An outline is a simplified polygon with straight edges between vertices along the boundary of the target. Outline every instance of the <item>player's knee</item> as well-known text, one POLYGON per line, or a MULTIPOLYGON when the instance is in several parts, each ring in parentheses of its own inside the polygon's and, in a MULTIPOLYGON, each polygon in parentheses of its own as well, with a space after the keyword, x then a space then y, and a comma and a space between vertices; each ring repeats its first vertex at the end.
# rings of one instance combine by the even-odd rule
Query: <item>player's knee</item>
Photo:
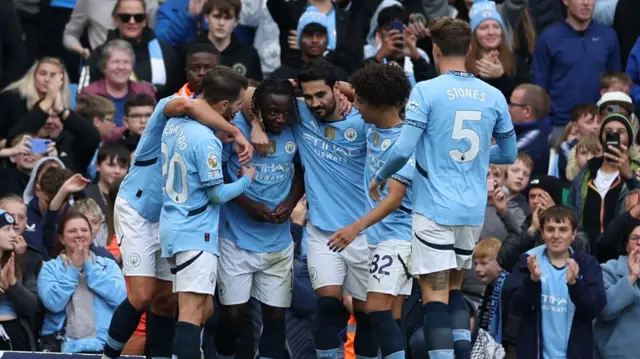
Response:
POLYGON ((317 301, 317 319, 319 323, 325 322, 328 323, 338 323, 343 321, 346 323, 349 314, 340 300, 334 297, 320 297, 317 301))
POLYGON ((202 322, 206 300, 211 297, 205 294, 189 293, 179 293, 178 303, 179 305, 179 321, 186 322, 196 325, 200 325, 202 322))
POLYGON ((154 298, 156 291, 155 279, 151 278, 147 278, 151 280, 134 280, 132 279, 129 287, 128 298, 133 307, 139 310, 143 310, 145 308, 151 303, 154 298))
POLYGON ((178 306, 177 300, 177 296, 173 293, 164 291, 158 291, 154 297, 151 306, 153 312, 159 315, 164 316, 175 316, 176 310, 178 306))
POLYGON ((286 308, 280 308, 271 306, 264 304, 262 304, 261 309, 261 314, 263 318, 273 320, 278 320, 285 317, 286 312, 286 308))
POLYGON ((251 316, 250 310, 251 310, 249 303, 245 303, 238 305, 222 306, 221 311, 221 315, 227 323, 232 323, 235 325, 240 323, 247 317, 251 316))
POLYGON ((203 325, 212 317, 214 313, 214 309, 213 298, 209 298, 205 303, 203 315, 203 325))
POLYGON ((388 294, 369 292, 367 296, 367 300, 364 307, 364 312, 367 313, 391 310, 394 296, 388 294))

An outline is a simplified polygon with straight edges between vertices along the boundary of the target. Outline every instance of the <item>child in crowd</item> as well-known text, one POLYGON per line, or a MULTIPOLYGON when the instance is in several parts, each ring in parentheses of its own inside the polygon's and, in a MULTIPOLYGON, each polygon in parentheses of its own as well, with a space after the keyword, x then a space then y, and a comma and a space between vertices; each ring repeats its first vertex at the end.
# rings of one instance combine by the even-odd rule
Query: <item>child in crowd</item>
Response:
POLYGON ((523 212, 518 206, 508 207, 508 198, 503 189, 505 183, 507 166, 490 165, 487 176, 488 201, 485 211, 485 221, 481 233, 481 238, 494 237, 504 241, 510 231, 517 231, 525 217, 523 212), (520 224, 517 223, 520 219, 520 224))
POLYGON ((97 182, 89 186, 85 191, 85 195, 89 198, 93 199, 98 205, 104 214, 107 208, 107 200, 109 189, 113 183, 126 175, 130 161, 130 154, 128 150, 120 144, 114 143, 108 143, 99 149, 96 165, 98 177, 97 182))
POLYGON ((565 182, 566 176, 567 159, 570 153, 570 152, 580 139, 589 134, 592 133, 598 134, 602 120, 597 113, 599 113, 598 108, 595 104, 582 104, 573 108, 571 114, 571 122, 566 126, 571 126, 575 132, 571 133, 567 133, 567 135, 557 147, 559 178, 565 182))
POLYGON ((154 98, 147 94, 139 93, 128 97, 125 103, 125 116, 122 118, 126 129, 122 137, 119 141, 120 144, 127 148, 129 152, 134 152, 147 123, 153 112, 156 105, 154 98))
POLYGON ((489 332, 496 342, 502 343, 502 329, 507 316, 507 306, 503 302, 503 296, 502 289, 508 273, 501 268, 497 262, 497 256, 501 246, 501 241, 495 238, 487 238, 478 242, 474 249, 473 258, 476 275, 479 281, 487 286, 483 298, 479 311, 480 327, 489 332))
POLYGON ((89 221, 91 229, 92 241, 95 246, 102 247, 107 247, 107 228, 105 218, 102 210, 96 202, 96 201, 90 198, 84 198, 75 202, 71 208, 71 212, 76 212, 84 215, 89 221))
POLYGON ((115 124, 113 120, 116 112, 116 108, 112 101, 100 95, 86 95, 78 97, 76 112, 82 117, 92 122, 94 126, 98 131, 102 141, 96 151, 87 171, 89 178, 93 180, 97 176, 96 161, 98 152, 105 142, 113 137, 113 132, 115 128, 115 124))
POLYGON ((568 157, 568 161, 566 171, 566 177, 568 181, 572 181, 575 177, 586 164, 590 160, 595 157, 599 157, 603 156, 603 149, 597 134, 591 133, 581 139, 571 151, 568 157))
POLYGON ((522 192, 527 188, 532 173, 534 169, 534 163, 531 157, 526 152, 519 152, 517 159, 515 163, 507 167, 505 184, 503 186, 503 191, 507 197, 508 201, 508 208, 516 218, 518 225, 522 225, 525 219, 531 212, 527 199, 522 192), (522 214, 520 217, 520 210, 520 209, 522 214))

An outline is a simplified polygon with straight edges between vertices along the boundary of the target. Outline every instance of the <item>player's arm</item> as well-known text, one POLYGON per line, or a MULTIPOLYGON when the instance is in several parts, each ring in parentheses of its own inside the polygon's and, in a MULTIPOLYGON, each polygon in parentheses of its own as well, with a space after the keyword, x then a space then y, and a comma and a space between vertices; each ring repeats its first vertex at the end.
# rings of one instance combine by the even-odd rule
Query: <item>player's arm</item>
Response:
POLYGON ((394 175, 389 182, 388 189, 388 195, 381 201, 369 212, 355 222, 335 232, 329 240, 330 249, 336 251, 342 251, 353 241, 358 234, 383 219, 402 206, 402 202, 406 192, 407 185, 409 181, 403 177, 394 175))
POLYGON ((511 164, 516 161, 518 152, 517 145, 517 141, 510 115, 508 111, 508 106, 504 98, 501 94, 497 104, 498 118, 495 126, 493 130, 493 136, 497 144, 490 146, 490 163, 497 164, 511 164))
MULTIPOLYGON (((245 192, 249 187, 253 178, 253 174, 245 173, 239 180, 232 183, 222 183, 209 187, 207 190, 210 201, 214 204, 219 205, 223 204, 231 200, 245 192)), ((243 167, 243 169, 250 170, 255 174, 255 169, 252 167, 243 167)))

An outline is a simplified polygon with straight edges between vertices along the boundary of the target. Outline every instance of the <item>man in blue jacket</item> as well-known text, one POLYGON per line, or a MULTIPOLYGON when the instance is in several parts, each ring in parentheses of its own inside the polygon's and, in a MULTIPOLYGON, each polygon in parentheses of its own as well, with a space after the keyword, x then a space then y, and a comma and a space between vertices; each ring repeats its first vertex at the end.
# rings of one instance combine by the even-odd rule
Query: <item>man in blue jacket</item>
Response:
POLYGON ((571 109, 581 103, 596 103, 600 96, 599 89, 600 73, 606 71, 620 71, 620 50, 616 32, 609 27, 592 21, 595 0, 562 0, 567 7, 567 19, 550 27, 542 33, 536 44, 532 62, 533 82, 543 88, 550 94, 551 102, 550 121, 555 128, 550 143, 555 143, 562 134, 564 126, 569 122, 571 109))
POLYGON ((571 209, 563 206, 554 206, 544 211, 541 216, 542 236, 545 244, 534 248, 523 254, 508 278, 506 288, 512 298, 511 302, 515 311, 520 314, 521 324, 517 344, 517 355, 519 359, 536 359, 542 357, 546 359, 589 359, 593 357, 593 339, 592 322, 606 304, 606 299, 601 268, 595 258, 590 255, 573 251, 570 246, 576 234, 577 222, 576 216, 571 209))

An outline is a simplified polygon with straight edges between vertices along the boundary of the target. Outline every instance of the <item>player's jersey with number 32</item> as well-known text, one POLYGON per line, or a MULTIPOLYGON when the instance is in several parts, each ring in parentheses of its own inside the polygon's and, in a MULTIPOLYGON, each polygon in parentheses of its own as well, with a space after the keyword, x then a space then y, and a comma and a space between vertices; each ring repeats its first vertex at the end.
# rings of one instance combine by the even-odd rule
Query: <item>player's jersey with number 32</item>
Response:
POLYGON ((160 239, 163 257, 170 257, 180 252, 190 250, 201 250, 218 255, 218 228, 220 207, 210 202, 207 188, 224 183, 222 168, 222 144, 211 129, 187 117, 169 119, 162 134, 162 174, 165 180, 162 209, 160 219, 160 239))
POLYGON ((416 171, 413 182, 413 210, 441 225, 453 225, 475 226, 483 224, 487 195, 486 177, 490 158, 490 149, 492 137, 501 138, 512 136, 514 132, 506 100, 500 91, 470 74, 451 71, 434 79, 421 82, 413 88, 406 109, 405 125, 417 127, 424 130, 415 152, 416 164, 416 171))

